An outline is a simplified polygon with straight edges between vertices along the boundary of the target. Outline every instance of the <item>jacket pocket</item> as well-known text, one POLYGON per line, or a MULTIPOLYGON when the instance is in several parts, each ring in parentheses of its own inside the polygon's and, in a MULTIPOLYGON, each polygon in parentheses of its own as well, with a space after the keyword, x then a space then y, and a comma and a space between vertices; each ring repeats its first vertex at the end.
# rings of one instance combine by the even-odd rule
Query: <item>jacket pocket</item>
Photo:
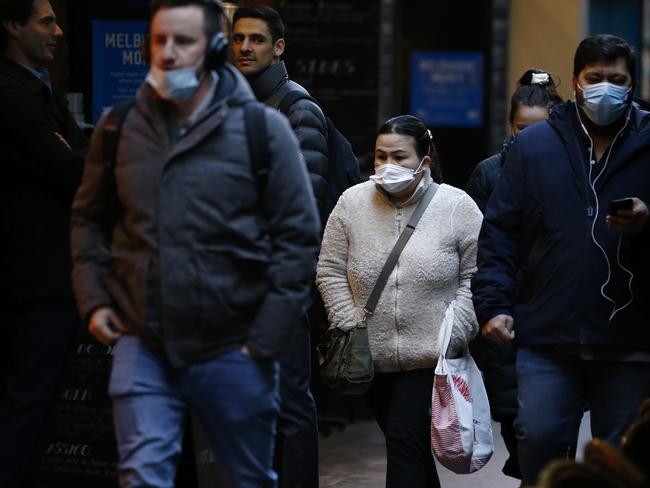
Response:
POLYGON ((201 307, 202 313, 201 322, 203 330, 210 330, 234 327, 239 324, 252 322, 268 290, 268 286, 266 274, 267 262, 243 258, 225 253, 207 253, 199 260, 199 267, 201 286, 201 307))

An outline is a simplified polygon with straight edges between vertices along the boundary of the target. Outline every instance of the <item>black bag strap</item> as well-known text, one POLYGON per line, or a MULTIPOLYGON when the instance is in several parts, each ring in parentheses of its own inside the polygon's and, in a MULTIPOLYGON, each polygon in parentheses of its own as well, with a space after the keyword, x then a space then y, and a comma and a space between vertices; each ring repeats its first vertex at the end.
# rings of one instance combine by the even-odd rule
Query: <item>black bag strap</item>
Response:
POLYGON ((384 265, 364 308, 364 322, 366 317, 373 314, 381 294, 387 282, 389 276, 397 263, 398 259, 407 243, 414 231, 418 223, 436 192, 439 186, 436 182, 432 182, 399 237, 384 265))
POLYGON ((112 107, 106 117, 102 129, 102 161, 114 167, 116 159, 118 146, 124 122, 129 112, 135 104, 135 99, 130 99, 121 102, 112 107))
POLYGON ((319 103, 310 95, 302 91, 298 90, 292 90, 285 94, 280 101, 278 105, 278 110, 284 114, 287 115, 290 108, 295 102, 301 99, 307 99, 311 101, 317 105, 322 110, 319 103))
POLYGON ((244 111, 245 127, 249 151, 250 153, 253 173, 256 179, 259 195, 262 196, 269 176, 269 153, 266 120, 264 106, 257 102, 252 101, 245 104, 244 111))

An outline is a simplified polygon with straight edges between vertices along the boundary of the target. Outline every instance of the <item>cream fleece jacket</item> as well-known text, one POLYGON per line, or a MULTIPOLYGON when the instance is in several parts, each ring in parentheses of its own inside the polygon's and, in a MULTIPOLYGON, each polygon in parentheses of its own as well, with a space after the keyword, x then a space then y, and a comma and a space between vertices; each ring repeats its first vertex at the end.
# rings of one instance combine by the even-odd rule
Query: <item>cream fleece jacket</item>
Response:
MULTIPOLYGON (((439 354, 438 333, 447 308, 454 301, 455 317, 451 342, 446 355, 452 356, 459 352, 477 332, 478 326, 471 299, 470 280, 476 269, 477 240, 483 215, 469 196, 458 188, 441 184, 403 251, 383 291, 374 314, 367 319, 370 344, 376 371, 389 372, 434 367, 439 354)), ((427 181, 404 207, 398 207, 370 181, 351 187, 341 196, 328 221, 323 238, 316 278, 328 315, 330 325, 344 329, 352 328, 363 316, 363 308, 389 254, 431 181, 427 174, 427 181)))

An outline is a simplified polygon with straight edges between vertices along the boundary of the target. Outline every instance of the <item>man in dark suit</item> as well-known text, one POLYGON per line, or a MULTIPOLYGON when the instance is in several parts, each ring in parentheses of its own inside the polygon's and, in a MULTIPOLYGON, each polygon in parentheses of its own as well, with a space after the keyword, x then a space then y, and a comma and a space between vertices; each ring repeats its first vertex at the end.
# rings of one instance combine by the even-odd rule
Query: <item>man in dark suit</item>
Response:
POLYGON ((53 91, 46 67, 53 60, 55 47, 63 33, 48 0, 0 0, 0 159, 3 173, 0 191, 0 232, 3 237, 0 246, 0 299, 3 305, 2 340, 0 345, 0 487, 23 486, 25 477, 37 456, 57 399, 66 367, 72 354, 80 325, 71 293, 69 245, 69 209, 81 178, 86 140, 67 108, 64 99, 53 91))

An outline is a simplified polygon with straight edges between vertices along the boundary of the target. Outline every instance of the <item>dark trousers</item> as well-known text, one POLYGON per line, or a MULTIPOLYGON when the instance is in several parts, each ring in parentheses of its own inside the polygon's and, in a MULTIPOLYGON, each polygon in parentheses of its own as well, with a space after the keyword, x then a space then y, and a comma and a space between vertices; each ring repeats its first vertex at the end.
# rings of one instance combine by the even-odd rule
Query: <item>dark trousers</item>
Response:
POLYGON ((432 455, 430 433, 432 389, 434 376, 434 368, 392 373, 377 373, 368 394, 371 409, 386 439, 387 465, 386 488, 439 488, 440 484, 432 455))
POLYGON ((279 477, 281 488, 317 488, 319 473, 318 457, 319 453, 318 438, 318 428, 315 401, 310 390, 311 366, 310 325, 306 315, 297 328, 287 353, 280 362, 280 393, 281 401, 275 452, 275 467, 279 477))
POLYGON ((72 357, 81 325, 72 298, 43 301, 31 304, 20 309, 8 311, 0 348, 0 488, 14 488, 24 486, 29 472, 33 470, 56 403, 59 398, 66 370, 72 357))
POLYGON ((530 348, 520 347, 517 352, 518 394, 519 410, 515 428, 519 444, 519 459, 525 485, 533 485, 542 469, 553 459, 574 458, 580 424, 585 404, 589 404, 591 412, 591 430, 593 436, 617 444, 626 429, 633 420, 642 401, 650 396, 650 363, 613 361, 583 360, 576 356, 558 353, 545 348, 530 348))
POLYGON ((505 417, 501 419, 500 425, 501 427, 500 432, 509 455, 502 469, 502 472, 507 475, 518 479, 522 479, 521 471, 519 467, 518 450, 518 443, 514 428, 515 416, 511 417, 505 417))

